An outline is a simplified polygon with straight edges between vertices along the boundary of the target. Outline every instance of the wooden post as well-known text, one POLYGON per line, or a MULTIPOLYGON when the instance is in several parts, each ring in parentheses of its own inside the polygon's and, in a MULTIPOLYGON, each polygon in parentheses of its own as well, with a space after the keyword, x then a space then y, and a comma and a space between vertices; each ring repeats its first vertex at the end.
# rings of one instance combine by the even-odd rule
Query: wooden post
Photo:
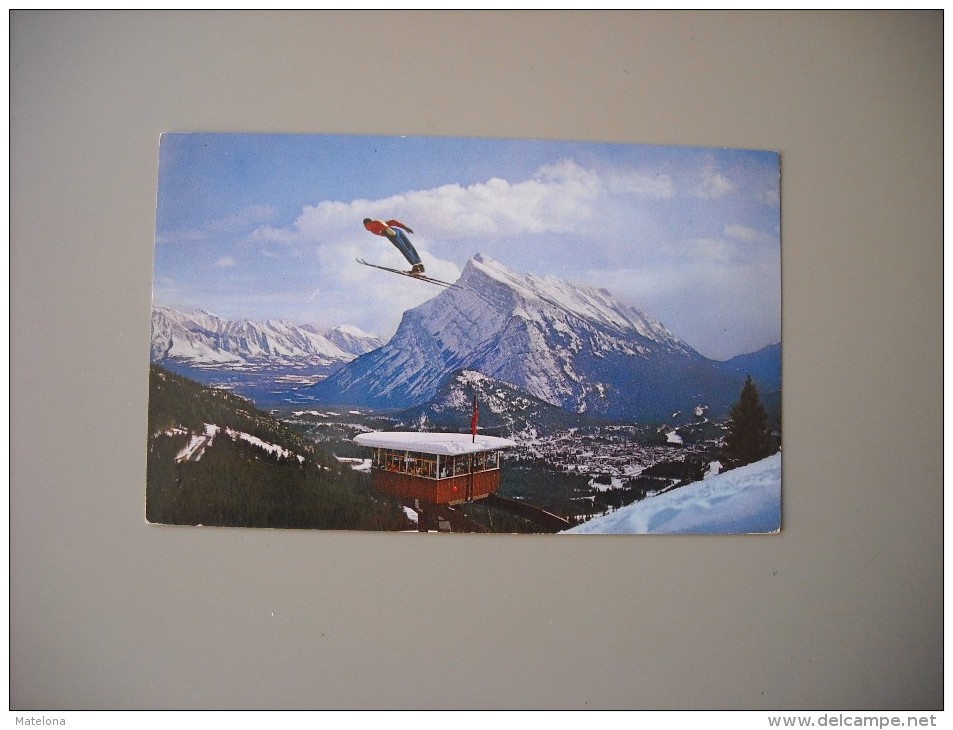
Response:
POLYGON ((469 468, 469 472, 467 486, 466 501, 469 502, 473 500, 474 484, 474 456, 472 453, 468 456, 469 468))
POLYGON ((414 499, 414 507, 418 517, 418 532, 428 532, 428 516, 426 511, 421 506, 419 499, 414 499))

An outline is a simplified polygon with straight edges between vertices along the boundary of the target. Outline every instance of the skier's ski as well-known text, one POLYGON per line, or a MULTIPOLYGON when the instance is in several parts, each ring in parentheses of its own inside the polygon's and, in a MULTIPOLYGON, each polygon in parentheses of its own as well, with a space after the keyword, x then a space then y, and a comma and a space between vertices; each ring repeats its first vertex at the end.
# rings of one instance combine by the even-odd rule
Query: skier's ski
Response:
POLYGON ((416 274, 401 270, 371 263, 359 258, 355 260, 361 264, 393 273, 447 288, 456 286, 455 284, 447 282, 427 276, 424 274, 416 274))

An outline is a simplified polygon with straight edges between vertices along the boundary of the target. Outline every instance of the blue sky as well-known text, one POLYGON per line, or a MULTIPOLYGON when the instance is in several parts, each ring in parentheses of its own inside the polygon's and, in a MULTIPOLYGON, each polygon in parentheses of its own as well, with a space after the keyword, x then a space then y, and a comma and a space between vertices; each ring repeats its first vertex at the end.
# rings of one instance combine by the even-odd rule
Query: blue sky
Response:
POLYGON ((773 152, 597 143, 451 138, 217 134, 165 134, 160 145, 153 302, 185 310, 201 308, 227 318, 281 319, 323 327, 347 323, 387 339, 394 333, 404 311, 438 294, 440 289, 358 265, 354 258, 406 269, 406 263, 389 241, 364 231, 362 218, 397 218, 414 229, 413 242, 432 276, 453 281, 473 254, 486 254, 513 270, 557 277, 604 288, 655 318, 703 354, 722 360, 781 340, 779 157, 773 152))

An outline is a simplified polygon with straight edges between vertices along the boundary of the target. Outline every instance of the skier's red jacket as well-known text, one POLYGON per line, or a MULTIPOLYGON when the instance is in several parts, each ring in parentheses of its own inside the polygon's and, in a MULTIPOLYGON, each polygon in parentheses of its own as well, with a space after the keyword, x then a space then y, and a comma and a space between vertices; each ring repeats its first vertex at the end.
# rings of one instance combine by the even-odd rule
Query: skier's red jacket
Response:
POLYGON ((380 220, 369 220, 364 223, 365 228, 372 233, 383 236, 386 235, 387 228, 392 228, 394 227, 403 229, 410 233, 413 233, 412 229, 399 221, 391 219, 393 220, 382 221, 380 220))

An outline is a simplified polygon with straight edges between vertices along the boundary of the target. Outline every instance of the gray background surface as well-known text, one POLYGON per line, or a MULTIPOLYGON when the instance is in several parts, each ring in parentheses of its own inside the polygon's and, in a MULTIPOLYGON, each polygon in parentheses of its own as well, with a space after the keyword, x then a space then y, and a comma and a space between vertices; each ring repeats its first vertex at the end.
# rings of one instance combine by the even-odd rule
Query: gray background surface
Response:
POLYGON ((301 708, 935 709, 942 706, 942 12, 269 13, 17 12, 11 14, 11 705, 12 709, 301 708), (779 536, 733 538, 438 536, 149 527, 143 521, 150 302, 158 140, 163 131, 242 131, 461 135, 618 141, 773 149, 782 153, 784 410, 784 530, 779 536))

